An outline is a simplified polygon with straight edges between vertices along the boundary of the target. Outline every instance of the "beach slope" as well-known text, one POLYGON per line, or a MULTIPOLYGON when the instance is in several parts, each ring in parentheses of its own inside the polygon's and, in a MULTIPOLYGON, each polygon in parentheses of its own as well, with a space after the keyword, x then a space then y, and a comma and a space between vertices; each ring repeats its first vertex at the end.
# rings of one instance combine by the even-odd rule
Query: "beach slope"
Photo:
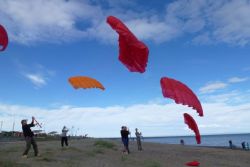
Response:
POLYGON ((32 148, 30 151, 28 159, 21 157, 22 153, 25 147, 25 141, 11 142, 0 142, 0 167, 45 167, 49 166, 58 167, 180 167, 185 166, 185 163, 191 161, 196 160, 200 162, 200 167, 250 167, 250 151, 236 150, 232 150, 225 148, 214 148, 198 147, 149 143, 143 143, 143 151, 137 151, 137 147, 135 142, 130 143, 131 154, 129 155, 122 153, 122 144, 118 141, 90 139, 86 139, 82 140, 73 140, 69 141, 70 146, 67 148, 61 148, 60 141, 43 141, 37 142, 41 156, 39 157, 34 157, 32 148))

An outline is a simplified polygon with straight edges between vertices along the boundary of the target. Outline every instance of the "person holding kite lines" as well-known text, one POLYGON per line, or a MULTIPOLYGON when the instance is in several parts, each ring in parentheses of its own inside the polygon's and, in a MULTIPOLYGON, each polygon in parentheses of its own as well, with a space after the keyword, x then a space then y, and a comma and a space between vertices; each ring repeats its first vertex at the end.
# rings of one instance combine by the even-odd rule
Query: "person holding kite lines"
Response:
POLYGON ((23 153, 23 158, 27 158, 27 155, 30 149, 31 145, 33 146, 35 156, 39 156, 38 152, 38 148, 36 142, 34 138, 34 134, 31 130, 30 128, 35 126, 34 122, 36 121, 37 122, 35 119, 36 118, 32 116, 32 122, 29 124, 27 124, 27 120, 23 120, 21 121, 23 133, 26 143, 26 148, 24 152, 23 153))
POLYGON ((124 145, 124 149, 123 152, 129 154, 130 153, 129 148, 129 138, 128 137, 130 133, 127 127, 126 126, 122 126, 121 129, 120 134, 121 132, 121 137, 123 145, 124 145))
POLYGON ((69 131, 66 127, 65 125, 62 130, 61 139, 61 145, 63 148, 65 142, 66 147, 67 145, 68 147, 68 143, 67 132, 69 131))
POLYGON ((135 134, 137 142, 138 150, 141 151, 142 151, 142 147, 141 142, 142 133, 138 131, 138 128, 135 129, 135 134))

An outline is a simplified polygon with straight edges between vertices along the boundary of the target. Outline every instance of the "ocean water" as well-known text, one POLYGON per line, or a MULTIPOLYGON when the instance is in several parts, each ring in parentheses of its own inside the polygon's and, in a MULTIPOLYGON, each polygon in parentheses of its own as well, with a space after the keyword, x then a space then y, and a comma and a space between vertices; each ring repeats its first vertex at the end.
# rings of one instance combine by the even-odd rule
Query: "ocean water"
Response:
POLYGON ((224 147, 229 147, 229 140, 231 140, 234 146, 235 145, 237 147, 242 147, 241 144, 244 141, 249 143, 250 146, 250 134, 224 134, 222 135, 205 135, 201 136, 201 144, 197 144, 195 138, 195 136, 185 136, 167 137, 144 137, 143 141, 146 142, 164 143, 167 144, 180 144, 180 140, 183 139, 185 143, 185 145, 207 146, 224 147))

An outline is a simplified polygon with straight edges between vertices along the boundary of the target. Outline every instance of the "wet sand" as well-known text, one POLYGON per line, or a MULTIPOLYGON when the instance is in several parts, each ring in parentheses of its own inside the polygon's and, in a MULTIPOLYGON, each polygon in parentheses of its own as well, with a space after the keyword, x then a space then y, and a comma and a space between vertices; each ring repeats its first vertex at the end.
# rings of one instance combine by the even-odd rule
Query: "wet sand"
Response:
POLYGON ((61 148, 60 141, 37 141, 41 157, 33 157, 34 152, 31 148, 28 158, 26 159, 21 156, 25 146, 25 141, 9 142, 0 142, 0 167, 47 167, 51 166, 56 167, 184 167, 186 162, 196 160, 200 162, 200 167, 250 167, 250 151, 236 150, 232 150, 225 148, 217 148, 199 147, 175 145, 148 143, 143 143, 143 151, 138 151, 137 146, 135 142, 130 142, 130 146, 131 154, 126 154, 122 153, 122 144, 118 141, 106 140, 97 145, 99 140, 93 139, 84 139, 80 140, 73 140, 69 141, 69 148, 61 148))

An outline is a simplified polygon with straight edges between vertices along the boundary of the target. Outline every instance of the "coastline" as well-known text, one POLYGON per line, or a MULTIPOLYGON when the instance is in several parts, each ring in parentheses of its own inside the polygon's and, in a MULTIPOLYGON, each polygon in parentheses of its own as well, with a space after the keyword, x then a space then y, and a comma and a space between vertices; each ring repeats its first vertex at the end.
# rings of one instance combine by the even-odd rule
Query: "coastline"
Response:
POLYGON ((120 141, 108 140, 100 140, 108 143, 113 147, 106 147, 105 144, 100 146, 95 144, 101 139, 83 139, 79 140, 69 140, 70 147, 66 148, 60 148, 60 141, 37 141, 41 157, 36 158, 32 155, 33 150, 30 151, 28 159, 23 159, 20 157, 25 146, 25 141, 20 141, 7 143, 5 142, 0 143, 0 166, 8 165, 11 166, 35 166, 39 164, 39 166, 53 166, 57 167, 76 166, 83 166, 98 167, 102 166, 109 167, 167 167, 165 166, 174 167, 180 167, 185 166, 185 163, 195 160, 200 162, 202 167, 248 167, 250 163, 249 154, 250 156, 250 151, 236 150, 221 148, 197 146, 186 146, 171 144, 165 144, 145 142, 142 143, 143 151, 138 151, 136 143, 135 141, 130 142, 130 146, 131 154, 127 155, 122 153, 122 145, 120 141))

